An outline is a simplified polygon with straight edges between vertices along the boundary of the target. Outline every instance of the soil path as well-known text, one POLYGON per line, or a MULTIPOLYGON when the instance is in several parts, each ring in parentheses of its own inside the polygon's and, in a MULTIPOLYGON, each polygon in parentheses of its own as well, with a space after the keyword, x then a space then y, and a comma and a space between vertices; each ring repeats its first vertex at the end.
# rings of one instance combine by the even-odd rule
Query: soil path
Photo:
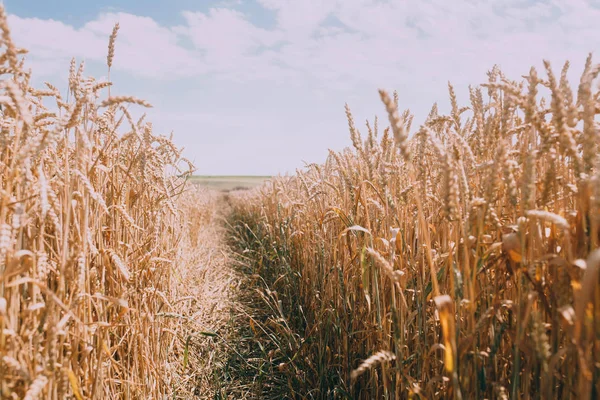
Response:
POLYGON ((261 353, 250 326, 253 315, 261 311, 255 307, 257 294, 249 282, 250 277, 244 271, 244 263, 229 245, 227 223, 230 206, 228 194, 220 192, 209 192, 206 204, 192 213, 204 212, 197 237, 186 240, 189 246, 184 246, 182 257, 187 265, 196 266, 191 268, 184 268, 185 273, 178 277, 178 296, 184 303, 178 309, 185 322, 179 334, 180 340, 185 340, 185 345, 177 358, 184 361, 183 381, 175 383, 177 398, 224 399, 253 399, 260 398, 261 353))

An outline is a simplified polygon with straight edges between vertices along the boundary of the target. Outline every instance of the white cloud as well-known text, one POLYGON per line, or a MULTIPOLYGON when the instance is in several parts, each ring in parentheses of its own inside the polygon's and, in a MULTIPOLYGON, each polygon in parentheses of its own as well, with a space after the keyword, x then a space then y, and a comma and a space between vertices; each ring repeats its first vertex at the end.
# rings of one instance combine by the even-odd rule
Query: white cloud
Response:
POLYGON ((19 45, 30 49, 35 73, 51 75, 64 68, 71 56, 98 63, 105 63, 108 37, 114 23, 119 20, 121 27, 117 44, 114 70, 134 76, 137 83, 127 89, 149 93, 149 100, 168 109, 153 116, 174 125, 177 137, 188 146, 188 155, 197 155, 212 173, 271 173, 301 165, 300 160, 317 161, 326 154, 324 146, 340 148, 346 144, 342 105, 349 100, 358 121, 382 111, 376 91, 378 87, 399 89, 402 105, 411 108, 420 122, 434 101, 447 104, 446 81, 453 81, 461 97, 466 100, 466 85, 485 81, 485 72, 498 63, 509 78, 517 79, 528 72, 531 65, 541 68, 542 59, 549 59, 557 70, 567 58, 573 62, 571 80, 576 82, 587 53, 600 49, 600 8, 586 0, 512 0, 501 2, 489 0, 423 0, 419 1, 343 0, 256 0, 263 13, 274 15, 275 27, 259 27, 250 16, 236 10, 238 2, 222 2, 220 6, 204 13, 181 10, 185 22, 177 26, 165 26, 150 18, 123 13, 103 14, 78 29, 58 21, 10 17, 9 22, 19 45), (228 147, 235 158, 217 152, 228 147), (211 132, 209 137, 198 134, 202 127, 211 132), (240 130, 253 139, 240 140, 240 130), (274 155, 272 147, 274 142, 282 145, 274 155), (238 142, 227 143, 227 137, 238 137, 238 142), (230 147, 244 145, 238 152, 230 147), (251 163, 253 155, 261 162, 251 163), (172 81, 172 85, 159 82, 172 81))
POLYGON ((9 15, 9 24, 16 42, 30 51, 30 57, 38 64, 43 64, 44 68, 36 69, 36 73, 50 75, 74 57, 88 61, 105 63, 109 37, 116 22, 121 23, 117 41, 113 68, 128 71, 137 75, 152 78, 171 78, 175 75, 184 76, 203 72, 202 65, 196 57, 178 44, 178 36, 168 28, 162 27, 150 18, 137 16, 125 13, 100 15, 96 20, 88 22, 82 28, 78 29, 59 21, 30 18, 23 18, 13 15, 9 15))
POLYGON ((161 26, 151 18, 136 16, 125 13, 101 15, 97 20, 85 24, 81 31, 90 31, 103 38, 107 38, 110 34, 115 23, 119 22, 120 26, 116 48, 114 67, 118 69, 122 69, 157 78, 170 78, 174 76, 188 76, 192 74, 200 74, 204 72, 202 65, 196 57, 178 43, 178 35, 169 28, 161 26))
POLYGON ((226 56, 242 56, 255 51, 264 46, 272 46, 277 43, 277 32, 270 32, 255 26, 251 23, 238 11, 220 8, 222 9, 212 9, 207 13, 183 11, 183 15, 186 21, 186 26, 175 28, 176 32, 189 37, 198 49, 224 54, 226 56))
POLYGON ((363 0, 292 1, 288 0, 259 0, 260 4, 276 14, 277 28, 270 30, 253 25, 240 11, 224 8, 212 9, 206 13, 182 11, 186 24, 167 28, 149 18, 123 13, 102 15, 77 29, 58 21, 20 18, 12 15, 9 22, 23 45, 31 50, 34 57, 46 60, 69 58, 73 55, 93 60, 104 60, 107 40, 115 21, 121 22, 115 68, 155 78, 165 78, 216 73, 222 78, 290 78, 299 72, 327 83, 337 76, 349 83, 364 82, 376 83, 381 76, 389 80, 399 67, 409 68, 407 72, 433 71, 445 65, 454 66, 464 71, 465 66, 486 64, 489 68, 495 63, 522 64, 509 58, 528 54, 527 60, 561 55, 576 56, 599 47, 600 37, 597 26, 600 10, 583 0, 538 2, 510 1, 500 7, 496 2, 463 0, 450 3, 440 0, 412 2, 363 0), (330 15, 340 22, 340 26, 326 26, 330 15), (192 42, 191 48, 182 45, 183 39, 192 42))

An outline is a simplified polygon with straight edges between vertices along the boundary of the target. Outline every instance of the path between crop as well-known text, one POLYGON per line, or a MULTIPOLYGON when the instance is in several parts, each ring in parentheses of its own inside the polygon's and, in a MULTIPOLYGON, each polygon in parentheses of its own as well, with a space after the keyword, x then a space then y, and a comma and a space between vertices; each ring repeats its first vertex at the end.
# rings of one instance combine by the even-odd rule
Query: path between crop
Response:
POLYGON ((194 298, 192 302, 179 308, 180 312, 188 322, 180 335, 185 342, 182 354, 176 356, 182 360, 185 371, 182 375, 185 379, 177 384, 176 392, 179 399, 192 397, 204 399, 256 399, 260 390, 260 365, 262 358, 254 337, 250 321, 258 310, 253 305, 258 304, 256 292, 249 283, 250 278, 243 271, 240 259, 228 245, 226 222, 229 206, 226 194, 211 191, 210 210, 208 220, 199 231, 195 247, 184 250, 187 264, 198 267, 188 269, 179 278, 179 299, 194 298))

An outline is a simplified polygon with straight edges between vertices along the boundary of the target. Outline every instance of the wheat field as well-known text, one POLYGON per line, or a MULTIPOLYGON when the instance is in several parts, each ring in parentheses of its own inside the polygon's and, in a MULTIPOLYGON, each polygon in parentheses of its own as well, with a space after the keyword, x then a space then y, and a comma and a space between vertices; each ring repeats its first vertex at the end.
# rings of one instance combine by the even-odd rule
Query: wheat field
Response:
MULTIPOLYGON (((170 314, 182 309, 184 302, 179 297, 182 271, 186 271, 187 250, 207 223, 210 209, 204 193, 188 192, 182 197, 192 167, 169 138, 152 133, 152 124, 143 119, 133 121, 128 107, 150 107, 148 103, 134 97, 110 96, 110 81, 100 82, 84 75, 84 64, 71 63, 67 94, 62 94, 49 82, 40 90, 30 86, 31 72, 25 69, 22 56, 27 52, 13 44, 4 9, 0 7, 0 29, 2 33, 0 119, 0 399, 157 398, 181 385, 181 357, 177 354, 185 340, 186 326, 170 314), (193 220, 188 220, 183 211, 194 214, 193 220)), ((117 24, 109 41, 107 64, 110 73, 118 28, 117 24)))
POLYGON ((311 165, 291 178, 278 179, 240 199, 234 210, 239 246, 254 254, 255 270, 268 281, 268 302, 274 310, 265 339, 277 343, 273 368, 289 386, 277 395, 292 398, 324 398, 585 399, 600 397, 600 132, 597 117, 600 107, 597 77, 600 69, 589 56, 576 93, 567 79, 568 62, 558 76, 547 62, 541 74, 532 68, 523 83, 508 79, 497 67, 488 72, 489 83, 470 89, 470 105, 458 105, 453 87, 449 85, 451 115, 440 115, 435 104, 424 124, 413 132, 411 111, 398 112, 398 99, 382 89, 379 93, 391 126, 381 130, 379 121, 366 122, 366 135, 359 133, 348 105, 346 111, 353 148, 334 153, 321 165, 311 165))
POLYGON ((324 164, 312 164, 290 177, 276 177, 253 189, 220 193, 193 183, 194 168, 171 138, 153 132, 151 121, 133 119, 131 109, 152 105, 133 96, 111 96, 110 72, 118 43, 118 23, 108 39, 107 81, 85 76, 84 64, 71 61, 66 94, 50 83, 33 89, 23 50, 12 41, 4 9, 0 5, 0 399, 438 399, 591 399, 600 397, 600 95, 597 79, 600 69, 589 56, 576 88, 567 80, 568 62, 558 74, 547 61, 543 72, 532 68, 522 82, 509 79, 495 66, 484 85, 469 88, 470 104, 461 107, 449 83, 450 115, 440 115, 436 104, 423 124, 414 130, 410 111, 399 112, 398 95, 379 90, 387 123, 374 119, 361 134, 347 104, 346 113, 352 148, 332 151, 324 164))

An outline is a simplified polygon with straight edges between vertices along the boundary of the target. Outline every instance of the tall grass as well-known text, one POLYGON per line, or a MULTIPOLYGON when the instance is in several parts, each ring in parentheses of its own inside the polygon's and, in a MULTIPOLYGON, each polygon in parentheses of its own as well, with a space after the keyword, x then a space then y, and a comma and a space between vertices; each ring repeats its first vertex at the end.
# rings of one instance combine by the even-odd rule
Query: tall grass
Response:
POLYGON ((239 199, 232 215, 240 248, 254 260, 254 271, 270 285, 264 294, 273 311, 260 336, 277 344, 277 351, 269 354, 270 369, 287 383, 280 396, 292 398, 443 398, 466 399, 568 398, 587 399, 600 397, 600 133, 600 95, 595 84, 600 69, 589 57, 576 94, 567 80, 567 63, 558 77, 547 62, 543 78, 532 68, 522 83, 507 79, 497 67, 489 72, 489 83, 470 89, 470 106, 458 106, 453 87, 449 85, 451 114, 440 115, 435 104, 424 124, 411 134, 411 112, 398 112, 398 97, 379 91, 391 126, 381 130, 379 121, 367 122, 366 135, 360 133, 347 106, 346 110, 353 148, 331 153, 324 165, 310 165, 294 177, 274 179, 271 184, 239 199))
MULTIPOLYGON (((104 94, 112 84, 84 76, 84 65, 72 61, 67 94, 48 83, 42 90, 30 87, 31 72, 26 70, 21 56, 26 52, 12 43, 4 9, 0 7, 1 52, 0 57, 0 268, 0 398, 51 399, 77 398, 157 398, 171 390, 173 375, 166 365, 173 362, 171 350, 179 341, 176 330, 177 320, 168 317, 174 311, 171 275, 184 225, 175 200, 184 189, 186 170, 181 170, 182 155, 169 139, 153 133, 151 123, 130 118, 129 106, 150 106, 145 101, 125 96, 111 97, 104 94)), ((108 64, 110 71, 118 25, 110 38, 108 64)))

